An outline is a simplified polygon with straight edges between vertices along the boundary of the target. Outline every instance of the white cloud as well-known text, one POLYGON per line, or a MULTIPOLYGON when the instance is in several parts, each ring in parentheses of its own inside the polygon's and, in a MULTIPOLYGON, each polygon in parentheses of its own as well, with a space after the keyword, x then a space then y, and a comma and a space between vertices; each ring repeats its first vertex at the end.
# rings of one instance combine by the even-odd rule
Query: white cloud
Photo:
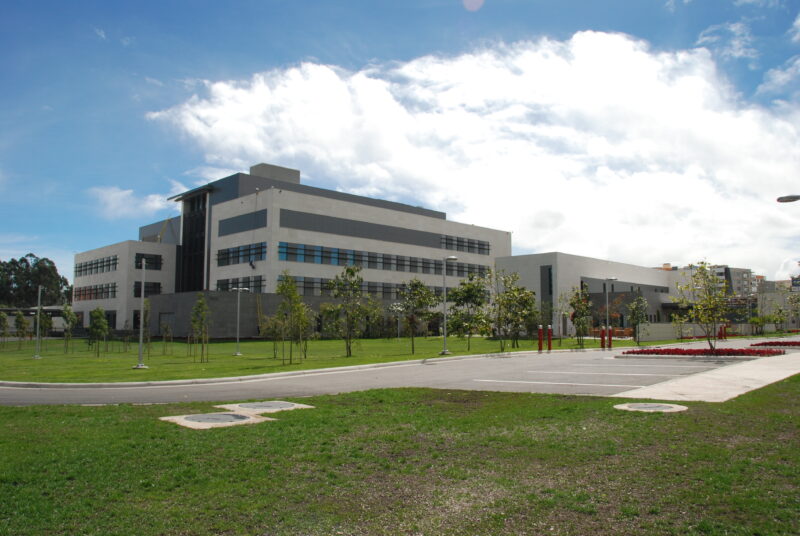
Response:
POLYGON ((135 43, 135 38, 127 36, 125 36, 120 39, 120 43, 125 47, 128 47, 135 43))
POLYGON ((544 40, 507 45, 499 44, 455 57, 426 56, 408 62, 374 66, 357 72, 312 63, 256 74, 250 80, 206 82, 205 92, 169 109, 149 114, 151 119, 172 123, 200 147, 210 166, 241 170, 260 161, 300 168, 307 183, 447 210, 451 219, 512 231, 516 251, 561 251, 653 266, 663 262, 688 263, 702 259, 754 269, 773 277, 783 260, 797 252, 800 207, 775 204, 776 196, 795 192, 800 166, 795 154, 800 142, 800 109, 786 102, 779 112, 743 103, 719 73, 710 53, 703 48, 665 53, 650 50, 646 43, 621 35, 582 31, 566 41, 544 40))
POLYGON ((144 215, 151 216, 160 211, 167 210, 177 211, 179 207, 175 203, 166 199, 171 196, 186 191, 186 187, 176 181, 170 181, 172 186, 169 194, 150 194, 143 197, 136 195, 133 190, 120 188, 115 186, 107 187, 93 187, 86 190, 97 203, 97 207, 101 216, 106 219, 113 220, 131 218, 139 218, 144 215))
MULTIPOLYGON (((674 12, 676 10, 677 4, 677 0, 668 0, 665 4, 665 6, 670 12, 674 12)), ((688 5, 693 0, 682 0, 683 5, 688 5)))
POLYGON ((94 33, 102 40, 106 40, 106 35, 105 31, 99 28, 94 28, 94 33))
MULTIPOLYGON (((757 89, 757 94, 768 94, 779 93, 791 88, 800 88, 800 56, 795 56, 787 61, 782 68, 778 68, 770 69, 764 76, 764 81, 757 89)), ((795 89, 795 94, 800 94, 800 90, 795 89)))
POLYGON ((782 0, 734 0, 734 5, 738 6, 747 5, 752 5, 756 7, 764 7, 769 8, 778 7, 782 5, 782 0))
POLYGON ((706 46, 723 59, 755 59, 759 56, 758 52, 753 46, 753 37, 747 24, 742 21, 732 23, 725 23, 711 26, 703 31, 696 42, 697 46, 706 46))
POLYGON ((161 87, 165 86, 163 82, 157 79, 145 76, 145 81, 150 84, 156 86, 161 87))

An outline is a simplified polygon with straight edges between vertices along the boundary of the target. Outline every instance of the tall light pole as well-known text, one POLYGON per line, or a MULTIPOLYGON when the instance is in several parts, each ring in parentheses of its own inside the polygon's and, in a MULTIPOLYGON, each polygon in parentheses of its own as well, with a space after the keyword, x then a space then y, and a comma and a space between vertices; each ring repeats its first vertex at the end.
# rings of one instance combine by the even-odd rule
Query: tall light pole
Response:
POLYGON ((141 255, 141 267, 142 273, 141 290, 140 313, 139 322, 140 320, 139 333, 138 360, 138 364, 133 367, 135 369, 146 369, 149 367, 144 364, 143 355, 144 324, 145 306, 145 291, 146 269, 146 259, 144 254, 141 255))
POLYGON ((238 287, 230 289, 237 292, 237 303, 236 326, 236 352, 232 355, 237 356, 241 356, 240 347, 240 296, 242 291, 249 292, 250 288, 238 287))
POLYGON ((453 255, 443 258, 442 268, 443 284, 443 349, 440 355, 449 355, 450 353, 447 349, 447 297, 446 274, 447 264, 448 262, 457 261, 457 257, 453 255))
POLYGON ((42 285, 39 285, 38 288, 37 309, 36 318, 36 343, 35 354, 32 359, 40 359, 40 346, 41 340, 40 336, 41 316, 41 303, 42 285))
POLYGON ((609 322, 609 308, 608 291, 609 283, 618 279, 619 278, 613 277, 605 278, 604 288, 605 290, 605 302, 606 324, 606 329, 609 330, 611 329, 609 322))

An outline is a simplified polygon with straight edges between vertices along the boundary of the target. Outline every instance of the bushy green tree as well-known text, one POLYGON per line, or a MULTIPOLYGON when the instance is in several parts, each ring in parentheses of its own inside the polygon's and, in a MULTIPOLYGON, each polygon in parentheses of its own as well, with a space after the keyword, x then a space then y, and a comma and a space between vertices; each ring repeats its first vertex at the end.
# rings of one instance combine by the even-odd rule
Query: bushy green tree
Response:
POLYGON ((507 274, 500 272, 494 272, 496 292, 494 298, 494 319, 496 332, 500 341, 501 351, 505 351, 505 339, 510 340, 512 348, 519 348, 519 338, 526 329, 534 330, 534 326, 538 326, 538 313, 536 309, 535 294, 531 291, 518 285, 519 275, 515 273, 507 274))
POLYGON ((648 306, 648 302, 643 296, 639 295, 627 306, 630 323, 634 330, 635 339, 637 344, 640 344, 641 329, 649 323, 647 314, 648 306))
POLYGON ((363 291, 363 279, 361 275, 361 266, 347 266, 328 283, 331 295, 337 302, 331 307, 326 309, 326 315, 329 321, 329 327, 336 329, 337 335, 342 337, 345 343, 346 358, 352 356, 352 341, 362 335, 365 328, 365 321, 369 313, 375 309, 371 302, 370 296, 363 291))
POLYGON ((571 319, 576 331, 576 338, 580 348, 584 348, 585 341, 584 338, 588 334, 589 322, 592 312, 592 303, 589 298, 589 292, 585 285, 582 284, 577 287, 573 287, 572 293, 569 300, 569 304, 572 311, 571 315, 571 319))
POLYGON ((71 297, 70 286, 66 278, 59 275, 54 262, 47 258, 40 258, 30 253, 23 257, 6 261, 0 261, 0 304, 12 307, 34 307, 37 303, 39 285, 42 285, 42 303, 57 303, 68 302, 71 297))
POLYGON ((727 285, 725 280, 717 276, 706 262, 701 262, 696 266, 692 266, 689 280, 676 284, 678 296, 673 299, 686 313, 688 320, 697 324, 703 333, 711 350, 714 350, 720 325, 726 322, 729 309, 729 302, 727 294, 727 285))
POLYGON ((440 299, 436 294, 417 278, 412 278, 405 286, 401 288, 398 294, 399 299, 397 309, 400 311, 404 318, 410 334, 411 342, 412 356, 415 352, 415 335, 418 324, 423 320, 428 318, 432 313, 431 309, 439 303, 440 299))
POLYGON ((95 350, 95 355, 99 358, 100 352, 100 342, 109 334, 109 326, 103 309, 99 307, 90 312, 90 322, 88 330, 90 344, 92 344, 95 350))
POLYGON ((489 299, 488 280, 471 273, 468 277, 460 281, 459 286, 448 293, 448 298, 453 304, 448 315, 448 328, 460 337, 467 336, 468 352, 471 346, 471 339, 473 335, 486 333, 490 327, 485 309, 489 299))

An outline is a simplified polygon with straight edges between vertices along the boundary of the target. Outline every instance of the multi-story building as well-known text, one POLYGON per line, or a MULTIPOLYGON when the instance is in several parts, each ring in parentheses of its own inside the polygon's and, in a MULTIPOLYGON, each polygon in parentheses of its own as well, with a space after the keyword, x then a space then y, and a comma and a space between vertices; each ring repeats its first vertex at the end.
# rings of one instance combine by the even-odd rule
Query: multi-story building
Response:
MULTIPOLYGON (((112 326, 120 330, 125 324, 138 325, 139 302, 135 298, 136 284, 141 285, 141 270, 134 267, 132 258, 138 253, 160 256, 161 269, 152 271, 147 263, 145 290, 151 297, 154 333, 163 324, 171 325, 173 333, 180 334, 188 330, 188 310, 198 291, 212 292, 217 308, 228 309, 234 302, 232 289, 249 289, 248 295, 242 295, 243 313, 248 316, 243 334, 250 335, 256 330, 253 317, 255 294, 273 295, 281 274, 287 273, 295 279, 300 293, 313 303, 326 300, 327 282, 349 265, 361 266, 366 291, 385 302, 397 299, 397 291, 414 276, 439 292, 444 282, 451 288, 470 273, 482 274, 494 266, 494 260, 511 254, 511 233, 447 220, 445 213, 420 207, 302 185, 299 171, 266 164, 252 166, 249 174, 237 173, 171 198, 181 204, 181 216, 140 228, 139 241, 125 242, 76 255, 76 310, 83 313, 85 325, 88 321, 88 311, 99 306, 114 313, 112 326), (77 267, 93 261, 102 262, 104 271, 79 272, 77 267), (105 285, 101 290, 87 291, 92 299, 78 298, 80 289, 105 285)), ((225 336, 233 311, 216 314, 212 327, 212 336, 225 336)), ((266 297, 263 301, 267 310, 273 302, 266 297)))

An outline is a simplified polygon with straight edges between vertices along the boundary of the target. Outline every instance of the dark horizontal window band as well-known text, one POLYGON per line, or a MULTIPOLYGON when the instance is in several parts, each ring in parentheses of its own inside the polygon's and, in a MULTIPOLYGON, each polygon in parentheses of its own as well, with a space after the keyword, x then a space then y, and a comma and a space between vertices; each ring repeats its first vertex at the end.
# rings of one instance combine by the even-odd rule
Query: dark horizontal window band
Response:
POLYGON ((472 252, 483 254, 489 254, 489 243, 486 242, 446 236, 441 234, 386 225, 295 211, 287 209, 280 209, 280 227, 288 228, 384 241, 440 249, 455 249, 456 240, 465 245, 463 251, 467 251, 466 243, 473 244, 472 252), (453 247, 449 247, 452 241, 453 247), (481 247, 476 246, 479 242, 481 247))
POLYGON ((219 221, 218 232, 218 236, 224 236, 246 231, 267 227, 267 209, 260 210, 221 220, 219 221))

